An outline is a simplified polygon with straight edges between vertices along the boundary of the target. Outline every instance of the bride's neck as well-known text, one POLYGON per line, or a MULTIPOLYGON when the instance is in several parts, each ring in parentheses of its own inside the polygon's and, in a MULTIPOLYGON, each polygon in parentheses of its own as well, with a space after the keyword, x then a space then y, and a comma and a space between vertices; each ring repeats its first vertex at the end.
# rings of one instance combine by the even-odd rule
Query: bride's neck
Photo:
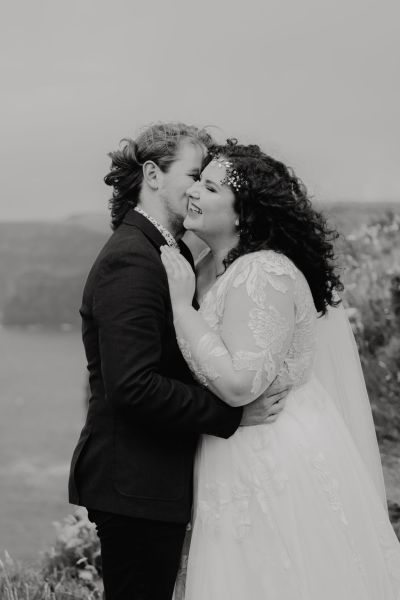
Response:
POLYGON ((225 270, 225 266, 223 261, 225 260, 228 254, 237 244, 237 238, 233 239, 227 240, 223 243, 217 240, 215 241, 209 241, 208 244, 210 248, 213 260, 216 278, 223 274, 225 270))

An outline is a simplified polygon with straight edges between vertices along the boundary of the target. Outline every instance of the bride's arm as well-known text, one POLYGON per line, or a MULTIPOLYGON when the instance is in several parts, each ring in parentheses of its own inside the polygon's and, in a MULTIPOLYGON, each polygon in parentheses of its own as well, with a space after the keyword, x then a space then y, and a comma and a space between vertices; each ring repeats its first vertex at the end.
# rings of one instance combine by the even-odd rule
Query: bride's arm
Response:
POLYGON ((222 326, 219 335, 210 328, 200 313, 192 308, 191 303, 195 284, 193 273, 186 261, 175 251, 168 249, 162 252, 162 259, 168 274, 177 340, 185 359, 202 384, 207 386, 224 401, 233 406, 240 406, 251 402, 260 396, 272 382, 278 373, 291 342, 294 324, 293 281, 288 275, 271 274, 263 261, 255 261, 236 271, 226 295, 224 304, 222 326))

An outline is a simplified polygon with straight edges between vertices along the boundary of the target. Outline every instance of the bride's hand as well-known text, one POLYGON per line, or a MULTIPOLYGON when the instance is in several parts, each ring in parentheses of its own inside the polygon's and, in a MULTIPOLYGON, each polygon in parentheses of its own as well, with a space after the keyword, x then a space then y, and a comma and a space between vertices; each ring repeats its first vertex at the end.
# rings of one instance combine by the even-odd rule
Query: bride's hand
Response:
POLYGON ((177 250, 166 245, 161 247, 161 258, 167 274, 171 300, 175 318, 180 310, 192 306, 192 302, 195 291, 195 275, 189 263, 177 250))

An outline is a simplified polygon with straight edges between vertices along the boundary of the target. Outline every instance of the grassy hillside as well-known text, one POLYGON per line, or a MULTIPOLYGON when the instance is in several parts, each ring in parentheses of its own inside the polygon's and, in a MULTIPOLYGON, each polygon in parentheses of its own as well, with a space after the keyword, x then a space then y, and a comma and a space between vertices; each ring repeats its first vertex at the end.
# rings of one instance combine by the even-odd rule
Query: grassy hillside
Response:
MULTIPOLYGON (((75 282, 73 287, 81 289, 85 277, 90 266, 109 234, 105 227, 103 231, 84 227, 75 221, 71 223, 0 223, 0 312, 3 312, 7 300, 13 302, 17 291, 22 285, 22 290, 27 289, 29 282, 54 279, 60 281, 60 287, 63 288, 63 280, 75 282)), ((74 311, 81 292, 76 300, 75 293, 70 299, 69 286, 65 285, 64 290, 65 295, 64 302, 74 306, 74 311)), ((24 298, 32 304, 32 299, 27 294, 24 298)))
POLYGON ((101 246, 106 236, 106 232, 93 231, 75 224, 63 223, 0 223, 0 307, 4 300, 4 296, 10 288, 11 283, 22 273, 31 269, 40 269, 70 274, 82 269, 93 259, 101 246))

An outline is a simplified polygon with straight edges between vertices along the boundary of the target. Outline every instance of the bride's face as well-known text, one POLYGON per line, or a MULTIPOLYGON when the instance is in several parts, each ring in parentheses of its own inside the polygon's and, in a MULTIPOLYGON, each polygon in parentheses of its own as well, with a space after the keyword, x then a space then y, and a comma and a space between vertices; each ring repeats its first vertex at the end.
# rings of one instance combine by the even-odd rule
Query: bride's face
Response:
POLYGON ((227 175, 226 168, 221 162, 211 161, 204 169, 201 174, 200 180, 196 182, 187 190, 188 202, 188 212, 184 222, 184 226, 187 230, 191 230, 205 240, 217 237, 229 237, 236 234, 236 228, 235 223, 237 216, 234 210, 234 194, 231 188, 226 184, 222 182, 227 175))

